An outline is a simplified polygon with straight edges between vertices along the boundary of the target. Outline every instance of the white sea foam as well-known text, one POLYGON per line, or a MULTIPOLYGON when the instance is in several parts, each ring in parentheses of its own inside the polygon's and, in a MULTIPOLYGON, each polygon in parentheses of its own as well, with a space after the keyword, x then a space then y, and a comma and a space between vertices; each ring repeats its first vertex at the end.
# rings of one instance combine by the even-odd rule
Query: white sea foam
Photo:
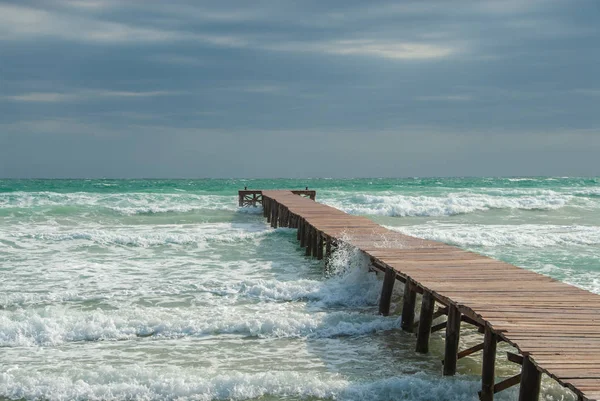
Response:
POLYGON ((199 245, 205 243, 233 243, 248 240, 255 240, 274 233, 261 224, 206 223, 194 225, 161 225, 157 226, 147 225, 118 226, 110 228, 103 227, 82 229, 77 227, 69 228, 61 227, 54 225, 42 224, 20 227, 18 232, 7 233, 0 231, 0 239, 23 241, 28 240, 50 242, 64 242, 79 241, 90 242, 103 245, 116 245, 140 247, 145 247, 169 245, 199 245))
MULTIPOLYGON (((176 296, 193 296, 199 294, 212 294, 219 297, 227 297, 230 303, 250 299, 273 302, 307 301, 311 307, 345 306, 350 307, 369 307, 377 304, 381 283, 375 274, 368 272, 366 264, 350 269, 352 263, 348 263, 347 268, 343 273, 332 274, 327 280, 316 280, 306 279, 286 280, 244 277, 253 267, 236 263, 238 280, 227 280, 222 277, 213 279, 204 277, 201 281, 192 280, 184 286, 175 284, 148 287, 139 285, 134 288, 116 289, 109 292, 87 291, 81 288, 65 290, 29 293, 18 290, 18 286, 13 286, 15 291, 0 293, 0 308, 28 307, 73 302, 97 302, 113 300, 117 303, 127 299, 139 299, 149 296, 171 297, 176 296)), ((80 271, 79 265, 76 264, 71 270, 80 271)), ((145 270, 141 265, 139 271, 145 270)))
POLYGON ((559 267, 553 264, 544 264, 541 266, 535 266, 535 272, 555 277, 562 277, 562 281, 600 295, 600 276, 597 271, 588 271, 579 269, 575 266, 570 268, 563 267, 559 267))
POLYGON ((358 335, 397 328, 400 322, 395 318, 387 318, 366 313, 339 311, 330 313, 301 311, 282 308, 274 304, 266 304, 245 314, 215 305, 210 312, 204 311, 200 317, 198 311, 190 310, 169 310, 157 308, 135 308, 119 311, 108 311, 98 310, 86 312, 56 307, 47 307, 42 310, 18 310, 0 315, 0 346, 52 346, 69 342, 132 339, 137 337, 172 338, 228 334, 265 338, 290 338, 313 337, 319 338, 358 335))
POLYGON ((241 296, 273 301, 310 301, 312 306, 351 306, 360 307, 376 305, 380 291, 381 283, 373 272, 367 274, 357 271, 346 275, 332 277, 325 281, 307 280, 298 280, 289 282, 274 280, 247 280, 229 288, 224 292, 241 296))
POLYGON ((501 225, 455 224, 431 222, 423 225, 396 227, 387 227, 393 230, 399 231, 408 235, 439 241, 464 247, 530 247, 539 248, 550 247, 595 246, 600 245, 600 227, 594 226, 584 226, 576 225, 566 226, 535 224, 501 225))
MULTIPOLYGON (((0 193, 0 208, 24 208, 47 207, 82 207, 105 208, 124 215, 168 213, 183 213, 198 210, 237 210, 236 200, 233 196, 210 195, 183 193, 164 194, 156 193, 117 193, 113 194, 80 192, 76 193, 34 192, 10 192, 8 193, 0 193)), ((257 208, 246 208, 253 211, 260 210, 257 208)))
MULTIPOLYGON (((211 280, 199 282, 195 291, 186 290, 188 295, 201 294, 213 294, 230 297, 226 304, 220 299, 203 298, 205 302, 209 302, 213 305, 201 313, 192 308, 173 309, 149 308, 125 304, 123 309, 83 311, 53 305, 38 309, 17 309, 0 315, 0 346, 17 346, 54 345, 76 341, 121 340, 144 336, 168 338, 225 334, 260 337, 332 337, 364 334, 398 327, 397 319, 378 316, 371 312, 363 313, 355 312, 352 308, 376 305, 381 285, 375 274, 368 272, 366 260, 357 250, 342 247, 331 263, 334 274, 326 280, 312 280, 302 279, 294 281, 255 279, 245 279, 231 283, 211 280), (262 301, 254 307, 241 311, 231 307, 233 301, 256 298, 262 301), (308 301, 308 304, 298 303, 293 307, 289 304, 279 305, 279 301, 308 301), (351 309, 328 312, 323 307, 342 306, 351 309)), ((159 295, 165 297, 179 293, 176 286, 159 295)), ((150 295, 141 287, 138 296, 150 295)), ((135 292, 127 291, 129 299, 135 296, 135 292)), ((77 293, 72 293, 69 297, 78 297, 77 293)))
MULTIPOLYGON (((263 397, 315 398, 345 400, 375 400, 405 399, 413 401, 428 400, 450 401, 475 400, 479 384, 477 380, 469 378, 432 378, 423 373, 411 375, 378 379, 374 381, 354 382, 340 375, 322 373, 281 371, 258 373, 228 372, 219 374, 209 371, 190 372, 167 368, 153 369, 136 365, 122 368, 103 367, 93 371, 74 367, 62 374, 33 373, 27 370, 11 370, 0 374, 0 395, 11 398, 62 400, 119 400, 123 399, 138 400, 176 399, 181 400, 245 400, 263 397)), ((514 390, 499 394, 499 399, 509 399, 514 396, 514 390)))
POLYGON ((551 193, 544 196, 523 195, 510 197, 465 192, 463 193, 451 193, 444 196, 379 195, 366 194, 358 194, 347 199, 331 198, 321 199, 324 203, 352 214, 393 216, 443 216, 463 214, 494 209, 548 210, 560 209, 570 204, 574 196, 560 193, 551 193))

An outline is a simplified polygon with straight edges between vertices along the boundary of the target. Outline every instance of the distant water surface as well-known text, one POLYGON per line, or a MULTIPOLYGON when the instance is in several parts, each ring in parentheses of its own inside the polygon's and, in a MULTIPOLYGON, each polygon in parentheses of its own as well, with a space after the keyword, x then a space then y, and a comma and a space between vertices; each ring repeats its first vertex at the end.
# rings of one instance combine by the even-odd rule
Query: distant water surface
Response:
MULTIPOLYGON (((600 294, 600 178, 414 178, 410 179, 206 180, 0 180, 0 399, 266 400, 477 400, 481 356, 477 354, 459 361, 459 374, 452 378, 441 377, 442 334, 433 335, 430 355, 414 354, 414 335, 399 331, 399 313, 386 318, 376 315, 381 280, 368 270, 367 260, 353 249, 341 249, 334 257, 331 274, 324 275, 322 263, 303 257, 292 229, 270 229, 258 208, 237 208, 237 190, 244 188, 316 188, 317 200, 352 214, 368 216, 384 226, 410 235, 441 241, 497 258, 600 294)), ((547 400, 575 399, 551 380, 543 380, 543 397, 547 400)), ((515 374, 518 369, 505 361, 499 351, 498 379, 515 374)), ((465 331, 461 342, 464 348, 480 341, 480 334, 465 331)), ((516 399, 516 387, 497 396, 501 400, 516 399)), ((402 299, 398 290, 393 301, 398 306, 402 299)))

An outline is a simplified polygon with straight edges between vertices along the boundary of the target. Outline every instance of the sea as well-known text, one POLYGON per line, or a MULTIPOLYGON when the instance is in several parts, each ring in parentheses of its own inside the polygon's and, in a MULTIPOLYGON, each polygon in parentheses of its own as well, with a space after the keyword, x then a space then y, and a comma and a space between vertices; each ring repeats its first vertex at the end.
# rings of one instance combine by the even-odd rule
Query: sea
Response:
MULTIPOLYGON (((294 229, 269 227, 259 207, 238 207, 238 189, 316 189, 318 201, 354 215, 366 216, 389 229, 417 237, 436 240, 496 258, 600 294, 600 178, 516 177, 506 178, 296 179, 100 180, 0 180, 0 400, 478 400, 482 356, 478 353, 460 360, 456 377, 442 377, 443 331, 432 334, 430 354, 415 354, 415 335, 400 330, 401 285, 396 285, 391 317, 377 315, 382 277, 369 270, 369 261, 357 250, 342 245, 327 263, 303 256, 294 229)), ((576 400, 570 392, 546 377, 542 383, 542 400, 576 400)), ((505 360, 506 344, 498 346, 497 381, 519 373, 519 367, 505 360)), ((482 335, 465 327, 461 337, 461 348, 479 343, 482 335)), ((517 400, 518 386, 495 395, 498 400, 517 400)))

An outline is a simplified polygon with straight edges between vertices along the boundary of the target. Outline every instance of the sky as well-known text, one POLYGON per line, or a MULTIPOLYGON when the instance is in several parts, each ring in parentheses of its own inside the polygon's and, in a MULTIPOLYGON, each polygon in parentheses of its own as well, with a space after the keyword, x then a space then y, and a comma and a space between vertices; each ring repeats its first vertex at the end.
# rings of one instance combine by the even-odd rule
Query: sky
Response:
POLYGON ((241 1, 65 0, 0 0, 0 178, 144 178, 498 176, 600 176, 600 2, 595 0, 411 1, 296 1, 274 0, 241 1))

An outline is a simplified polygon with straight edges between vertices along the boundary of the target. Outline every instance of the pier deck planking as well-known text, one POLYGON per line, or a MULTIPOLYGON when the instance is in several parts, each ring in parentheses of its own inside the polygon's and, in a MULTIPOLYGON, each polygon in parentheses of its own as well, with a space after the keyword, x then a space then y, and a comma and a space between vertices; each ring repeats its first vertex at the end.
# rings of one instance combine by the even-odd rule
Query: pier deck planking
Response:
MULTIPOLYGON (((285 190, 259 191, 266 216, 277 225, 296 227, 306 236, 309 253, 321 258, 324 244, 344 242, 360 249, 371 258, 373 265, 381 271, 393 270, 393 279, 405 282, 408 290, 430 295, 438 302, 461 316, 461 320, 475 325, 517 348, 522 356, 523 371, 520 380, 511 380, 510 386, 524 380, 520 400, 538 399, 540 373, 545 373, 572 391, 582 400, 600 400, 600 296, 536 273, 471 252, 438 242, 411 237, 385 228, 364 217, 354 216, 314 201, 314 190, 310 199, 285 190)), ((447 342, 457 343, 457 335, 449 326, 456 327, 456 315, 448 325, 446 355, 449 364, 456 363, 456 348, 447 342)), ((503 389, 510 385, 496 383, 496 386, 482 386, 481 399, 492 400, 494 388, 503 389)), ((484 368, 493 378, 494 362, 486 361, 486 352, 496 352, 495 341, 493 347, 484 351, 484 368)), ((403 328, 412 327, 414 322, 403 322, 403 328)), ((404 308, 413 308, 409 315, 414 315, 414 306, 405 304, 404 308)), ((452 366, 443 370, 453 374, 452 366)), ((477 350, 485 348, 482 343, 477 350)))

